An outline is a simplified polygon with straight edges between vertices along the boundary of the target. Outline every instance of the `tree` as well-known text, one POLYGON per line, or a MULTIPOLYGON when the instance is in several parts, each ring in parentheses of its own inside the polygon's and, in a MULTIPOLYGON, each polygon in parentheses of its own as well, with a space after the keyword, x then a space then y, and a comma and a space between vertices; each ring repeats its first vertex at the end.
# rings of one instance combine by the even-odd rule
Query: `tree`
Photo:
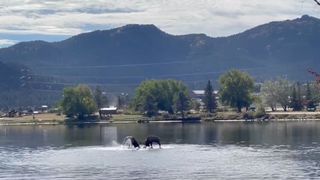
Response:
POLYGON ((145 112, 148 116, 152 116, 155 115, 158 110, 156 93, 155 83, 155 81, 143 81, 137 89, 135 95, 134 100, 132 105, 136 111, 145 112))
POLYGON ((307 110, 314 110, 316 107, 316 102, 311 90, 309 82, 307 85, 306 94, 306 106, 307 110))
POLYGON ((118 95, 117 98, 117 107, 121 109, 122 109, 124 105, 124 101, 122 97, 120 96, 122 95, 118 95))
POLYGON ((205 89, 205 93, 204 102, 207 112, 213 113, 214 111, 217 107, 217 105, 214 93, 213 88, 211 84, 211 81, 209 80, 205 89))
POLYGON ((275 81, 267 81, 264 83, 263 84, 261 88, 261 91, 263 103, 270 107, 274 112, 276 109, 277 104, 277 100, 276 87, 277 87, 275 81))
POLYGON ((292 109, 293 107, 293 111, 300 111, 304 108, 303 107, 301 96, 301 92, 299 83, 297 83, 297 90, 295 85, 293 85, 291 99, 290 105, 292 109))
POLYGON ((175 100, 179 99, 179 92, 183 92, 186 97, 189 98, 188 94, 188 90, 186 86, 182 82, 173 80, 148 80, 150 81, 145 81, 141 83, 141 85, 137 88, 134 99, 133 104, 134 109, 141 112, 145 112, 149 115, 153 115, 160 110, 167 111, 171 114, 174 114, 175 100))
POLYGON ((98 109, 99 109, 107 105, 108 101, 107 97, 104 95, 100 87, 98 86, 97 86, 94 93, 94 99, 96 103, 98 109))
POLYGON ((220 86, 220 94, 222 102, 227 104, 231 106, 232 107, 236 107, 238 112, 241 112, 242 107, 249 107, 253 100, 251 93, 253 92, 254 86, 254 80, 247 73, 236 70, 232 70, 221 76, 219 80, 220 86))
POLYGON ((128 101, 128 96, 130 96, 126 93, 121 93, 121 94, 117 96, 117 104, 118 108, 122 109, 123 108, 127 106, 129 99, 128 101))
POLYGON ((195 99, 191 99, 191 108, 196 111, 200 111, 201 103, 197 100, 195 99))
POLYGON ((290 82, 286 79, 282 78, 278 78, 275 82, 275 92, 277 101, 282 107, 284 111, 287 111, 287 109, 290 104, 289 95, 290 97, 290 82))
POLYGON ((61 106, 64 113, 65 114, 69 117, 75 117, 75 115, 78 119, 82 119, 86 116, 84 115, 89 115, 95 112, 97 108, 93 97, 91 91, 89 87, 84 85, 80 85, 75 87, 65 88, 63 94, 63 99, 61 103, 61 106))
POLYGON ((147 116, 151 117, 152 116, 156 115, 158 110, 157 104, 155 99, 153 98, 155 97, 150 94, 146 94, 143 98, 142 96, 143 101, 138 105, 142 105, 141 106, 139 109, 143 111, 146 111, 147 116))
POLYGON ((183 120, 185 116, 184 115, 184 111, 189 110, 190 106, 190 98, 189 98, 187 93, 182 91, 180 91, 176 96, 174 102, 175 108, 177 112, 181 112, 181 113, 183 120))

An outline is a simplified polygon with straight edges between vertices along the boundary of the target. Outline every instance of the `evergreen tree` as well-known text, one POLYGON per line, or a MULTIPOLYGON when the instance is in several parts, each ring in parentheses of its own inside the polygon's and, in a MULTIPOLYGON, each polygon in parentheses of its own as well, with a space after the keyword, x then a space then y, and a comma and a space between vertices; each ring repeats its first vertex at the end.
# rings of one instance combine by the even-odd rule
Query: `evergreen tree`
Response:
POLYGON ((213 113, 214 111, 217 107, 217 105, 214 93, 213 88, 211 84, 211 81, 209 80, 205 89, 205 93, 204 102, 207 112, 213 113))
POLYGON ((310 109, 313 110, 316 108, 316 104, 311 91, 310 85, 308 82, 306 92, 306 107, 308 111, 310 109))
POLYGON ((292 91, 291 100, 290 107, 293 108, 293 111, 301 111, 303 108, 301 97, 301 95, 300 86, 298 82, 297 85, 297 89, 295 85, 293 87, 292 91))
POLYGON ((304 108, 303 103, 301 91, 301 85, 298 81, 297 86, 297 93, 299 109, 301 109, 299 111, 303 110, 303 106, 304 108))
POLYGON ((123 103, 124 105, 123 100, 123 99, 119 94, 117 97, 117 107, 121 109, 122 107, 123 109, 123 103))
POLYGON ((182 91, 181 90, 175 98, 174 102, 176 111, 178 112, 182 112, 181 113, 183 120, 185 116, 184 115, 184 111, 188 110, 190 106, 190 99, 186 93, 182 91))

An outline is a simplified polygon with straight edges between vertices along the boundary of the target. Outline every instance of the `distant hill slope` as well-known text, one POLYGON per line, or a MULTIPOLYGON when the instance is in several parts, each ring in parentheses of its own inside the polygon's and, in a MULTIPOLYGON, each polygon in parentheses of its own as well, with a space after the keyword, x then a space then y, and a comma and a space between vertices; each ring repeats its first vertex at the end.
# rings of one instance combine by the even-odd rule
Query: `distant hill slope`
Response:
POLYGON ((77 83, 86 83, 104 86, 111 91, 126 91, 135 87, 143 80, 148 79, 173 78, 183 80, 193 88, 201 88, 208 79, 215 79, 222 73, 232 68, 239 68, 250 72, 256 79, 261 80, 278 76, 286 76, 292 79, 303 80, 312 79, 305 70, 310 67, 320 71, 319 55, 320 39, 320 19, 308 16, 303 16, 297 19, 278 22, 272 22, 229 37, 212 38, 202 34, 196 34, 176 36, 165 33, 153 25, 129 25, 109 30, 91 32, 75 36, 60 42, 49 43, 41 41, 25 42, 0 50, 0 61, 21 63, 26 65, 34 71, 34 76, 48 76, 55 78, 50 81, 39 80, 31 82, 45 88, 60 87, 77 83))
POLYGON ((59 86, 59 91, 52 91, 52 89, 57 87, 52 85, 38 84, 33 83, 33 81, 40 81, 53 82, 53 78, 44 76, 38 77, 33 77, 30 69, 20 64, 0 62, 0 113, 3 109, 5 111, 9 110, 13 108, 17 110, 17 109, 22 108, 29 108, 33 106, 38 106, 45 104, 53 105, 55 103, 61 98, 61 90, 63 86, 59 86))
POLYGON ((14 64, 9 64, 1 62, 0 63, 0 89, 1 91, 8 90, 17 89, 21 88, 25 85, 25 81, 27 77, 26 75, 28 70, 22 66, 14 64))

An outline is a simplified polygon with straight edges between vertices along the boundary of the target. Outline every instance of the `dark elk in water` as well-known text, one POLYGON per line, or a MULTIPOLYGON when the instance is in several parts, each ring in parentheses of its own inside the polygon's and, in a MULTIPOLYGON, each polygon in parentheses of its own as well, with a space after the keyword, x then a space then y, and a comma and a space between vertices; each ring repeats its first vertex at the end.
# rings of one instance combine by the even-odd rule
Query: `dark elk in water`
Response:
POLYGON ((159 148, 161 148, 160 138, 156 136, 150 136, 146 138, 145 142, 145 146, 143 147, 149 147, 153 148, 153 143, 155 143, 159 145, 159 148))
POLYGON ((130 148, 132 146, 135 148, 140 148, 140 146, 136 139, 132 136, 128 136, 124 139, 123 144, 125 144, 123 145, 128 144, 130 148))

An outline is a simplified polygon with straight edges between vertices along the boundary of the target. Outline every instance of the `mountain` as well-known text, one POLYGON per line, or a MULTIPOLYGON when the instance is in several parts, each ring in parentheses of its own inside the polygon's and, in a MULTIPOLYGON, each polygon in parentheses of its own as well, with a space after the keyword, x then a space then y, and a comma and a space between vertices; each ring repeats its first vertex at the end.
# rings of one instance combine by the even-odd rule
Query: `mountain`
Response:
POLYGON ((307 78, 306 68, 314 67, 315 69, 320 68, 318 58, 317 50, 320 44, 320 20, 316 18, 305 15, 300 18, 292 20, 277 22, 273 22, 263 25, 257 27, 236 35, 227 38, 228 39, 228 48, 239 51, 257 62, 261 62, 266 67, 270 69, 275 69, 277 73, 274 75, 287 75, 293 79, 303 80, 307 78))
POLYGON ((0 108, 9 108, 17 105, 19 102, 24 101, 30 98, 26 98, 30 92, 28 87, 27 86, 27 82, 30 77, 29 74, 30 74, 30 70, 24 66, 22 65, 10 63, 6 63, 0 62, 0 108))
POLYGON ((25 84, 25 80, 27 77, 28 71, 30 71, 26 68, 20 65, 14 64, 9 64, 1 62, 0 63, 0 91, 10 90, 22 88, 25 84))
POLYGON ((224 72, 232 68, 246 70, 258 80, 273 78, 277 76, 285 76, 291 79, 303 81, 312 79, 305 70, 311 67, 316 70, 320 68, 318 61, 318 49, 320 45, 320 20, 316 18, 305 15, 300 18, 277 22, 273 22, 259 26, 238 34, 227 37, 212 38, 202 34, 179 35, 179 36, 169 34, 152 25, 129 25, 109 30, 97 31, 81 34, 59 42, 52 43, 41 41, 23 42, 7 48, 0 49, 0 61, 24 64, 33 71, 33 79, 27 83, 36 89, 59 91, 65 86, 80 83, 103 86, 106 90, 116 92, 131 91, 142 81, 146 79, 157 79, 172 78, 185 81, 192 88, 203 88, 205 82, 209 79, 215 80, 224 72))

